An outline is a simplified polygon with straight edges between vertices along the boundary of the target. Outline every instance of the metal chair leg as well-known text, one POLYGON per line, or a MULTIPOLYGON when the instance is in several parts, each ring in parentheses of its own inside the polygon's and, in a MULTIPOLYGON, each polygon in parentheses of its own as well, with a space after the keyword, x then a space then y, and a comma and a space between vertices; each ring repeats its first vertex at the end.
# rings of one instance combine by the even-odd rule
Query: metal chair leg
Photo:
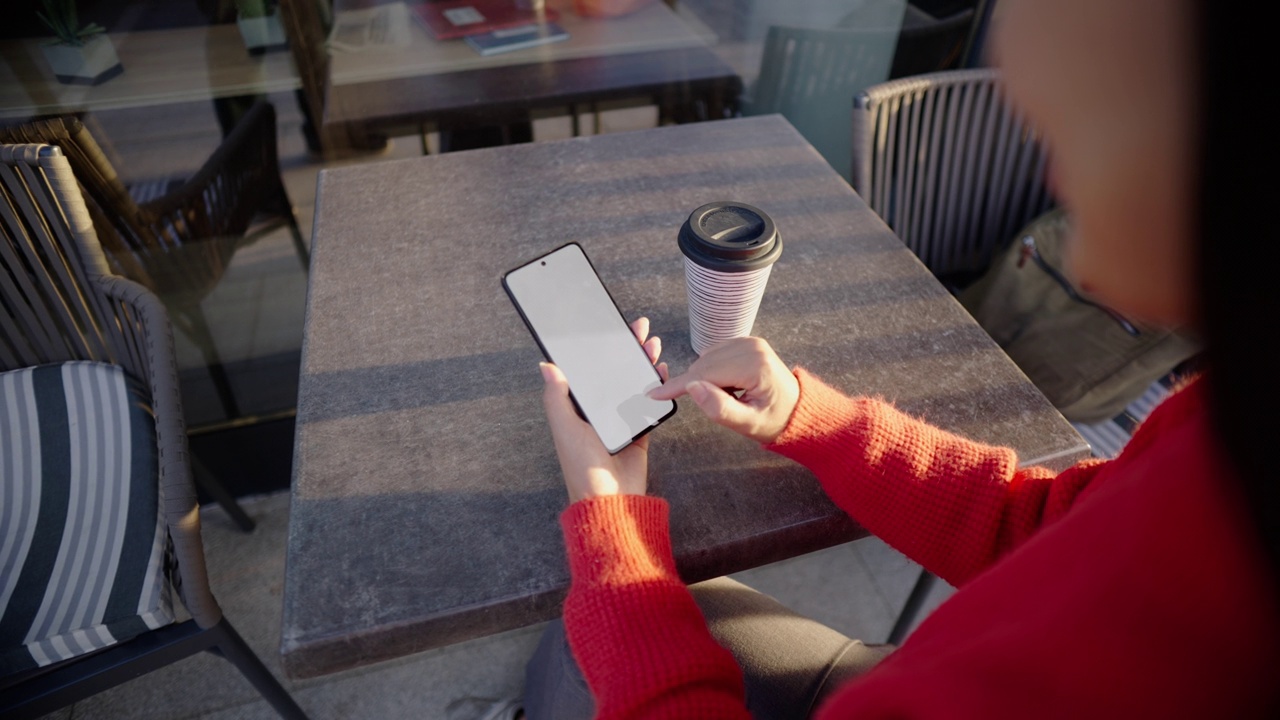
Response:
POLYGON ((134 639, 79 659, 74 662, 38 675, 0 692, 0 716, 17 720, 39 717, 206 650, 221 656, 232 662, 281 716, 290 720, 307 720, 307 716, 224 618, 211 628, 203 630, 192 620, 147 632, 134 639))
POLYGON ((302 265, 304 273, 309 274, 310 257, 309 252, 303 239, 298 222, 290 210, 289 219, 289 226, 296 252, 302 265))
POLYGON ((204 356, 209 372, 227 419, 235 419, 242 416, 233 392, 230 381, 216 348, 212 334, 202 309, 197 305, 182 309, 188 325, 187 329, 204 356))
POLYGON ((224 617, 218 624, 208 630, 213 636, 213 642, 219 654, 231 661, 273 707, 279 715, 287 720, 307 720, 307 716, 285 689, 247 645, 224 617))
POLYGON ((922 571, 910 593, 905 604, 888 637, 887 642, 892 645, 899 646, 914 624, 924 602, 937 580, 936 576, 926 570, 922 571))
POLYGON ((0 717, 15 720, 40 717, 200 652, 208 647, 208 638, 192 619, 183 623, 161 627, 125 642, 74 660, 0 691, 0 717))
POLYGON ((203 489, 218 502, 238 526, 246 533, 251 532, 255 529, 256 524, 241 507, 236 500, 202 461, 197 458, 194 453, 188 453, 191 462, 192 473, 198 486, 203 489))
MULTIPOLYGON (((302 265, 304 273, 309 273, 310 258, 309 251, 303 238, 294 212, 293 206, 283 185, 280 185, 278 191, 283 212, 287 215, 288 224, 295 250, 302 265)), ((425 134, 423 137, 424 151, 426 147, 425 134)))

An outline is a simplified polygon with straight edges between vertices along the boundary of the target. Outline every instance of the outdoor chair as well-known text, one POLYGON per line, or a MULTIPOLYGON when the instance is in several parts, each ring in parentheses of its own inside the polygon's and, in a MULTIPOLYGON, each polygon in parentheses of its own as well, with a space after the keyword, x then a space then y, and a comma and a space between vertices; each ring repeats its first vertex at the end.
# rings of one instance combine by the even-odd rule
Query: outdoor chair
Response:
MULTIPOLYGON (((993 259, 1026 225, 1056 205, 1045 182, 1047 155, 1038 132, 1005 103, 999 72, 991 68, 940 72, 894 80, 867 88, 856 98, 853 119, 853 188, 935 275, 955 291, 986 271, 993 259)), ((1086 439, 1096 457, 1111 458, 1119 453, 1135 428, 1168 393, 1182 372, 1175 368, 1113 419, 1098 424, 1072 423, 1086 439)), ((904 638, 937 578, 923 571, 888 641, 895 644, 904 638)))
POLYGON ((772 26, 766 36, 759 76, 748 99, 743 102, 743 115, 783 114, 842 177, 850 178, 848 114, 854 95, 864 88, 887 79, 897 35, 895 30, 816 29, 772 26))
MULTIPOLYGON (((999 72, 988 68, 939 72, 893 80, 866 88, 855 98, 852 123, 852 187, 936 276, 953 287, 974 279, 987 268, 996 252, 1030 221, 1054 205, 1043 179, 1046 156, 1035 131, 1004 103, 999 72)), ((937 580, 930 572, 922 571, 886 641, 896 645, 905 638, 937 580)))
POLYGON ((111 273, 68 160, 56 146, 25 144, 0 147, 0 498, 0 718, 37 717, 205 649, 231 660, 283 717, 304 718, 304 714, 227 621, 209 588, 168 318, 163 303, 145 287, 111 273))
POLYGON ((935 275, 946 281, 972 279, 988 267, 995 253, 1032 219, 1050 209, 1054 203, 1043 178, 1047 155, 1039 143, 1039 134, 1005 103, 998 70, 977 69, 940 72, 895 80, 866 88, 855 100, 852 127, 852 183, 855 190, 935 275))
POLYGON ((46 143, 60 148, 78 179, 91 217, 112 270, 151 289, 166 303, 173 321, 202 352, 227 419, 241 418, 240 409, 201 304, 223 278, 235 250, 282 226, 287 226, 304 270, 309 267, 309 256, 280 174, 277 155, 275 111, 269 103, 254 104, 199 171, 176 190, 142 204, 135 201, 107 157, 81 121, 71 116, 0 128, 0 143, 46 143))

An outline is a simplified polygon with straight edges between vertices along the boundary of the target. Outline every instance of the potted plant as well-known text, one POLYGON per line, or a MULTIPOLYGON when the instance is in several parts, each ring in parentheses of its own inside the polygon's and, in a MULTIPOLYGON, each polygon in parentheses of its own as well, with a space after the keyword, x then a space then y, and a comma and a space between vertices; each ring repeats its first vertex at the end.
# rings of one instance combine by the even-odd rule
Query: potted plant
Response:
POLYGON ((236 0, 238 27, 248 52, 252 55, 260 55, 268 51, 287 48, 283 26, 279 18, 277 6, 268 0, 236 0))
POLYGON ((113 45, 101 24, 93 23, 81 27, 78 20, 75 0, 41 0, 43 10, 37 10, 38 17, 56 36, 41 45, 41 50, 59 82, 69 84, 98 85, 118 75, 124 71, 113 45))

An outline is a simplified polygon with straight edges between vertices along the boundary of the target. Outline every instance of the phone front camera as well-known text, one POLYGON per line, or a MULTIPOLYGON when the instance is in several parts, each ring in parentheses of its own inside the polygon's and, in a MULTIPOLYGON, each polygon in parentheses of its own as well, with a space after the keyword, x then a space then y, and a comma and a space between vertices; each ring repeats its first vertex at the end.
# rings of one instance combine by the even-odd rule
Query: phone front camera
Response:
POLYGON ((546 263, 545 261, 541 261, 541 265, 544 266, 546 265, 546 263))

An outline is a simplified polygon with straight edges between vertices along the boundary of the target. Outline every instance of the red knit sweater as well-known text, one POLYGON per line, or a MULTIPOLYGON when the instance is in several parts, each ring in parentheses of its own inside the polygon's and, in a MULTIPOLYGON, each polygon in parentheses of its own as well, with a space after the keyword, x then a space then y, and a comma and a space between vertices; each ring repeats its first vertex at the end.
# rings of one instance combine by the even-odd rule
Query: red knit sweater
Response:
MULTIPOLYGON (((977 444, 919 422, 874 399, 848 399, 800 370, 801 397, 789 426, 770 448, 811 468, 834 501, 872 532, 960 589, 895 652, 867 675, 851 682, 818 711, 821 718, 930 717, 1030 718, 1051 717, 1249 717, 1280 700, 1280 621, 1268 567, 1244 529, 1249 521, 1223 475, 1223 459, 1210 437, 1201 382, 1179 393, 1156 410, 1114 462, 1087 461, 1057 475, 1041 468, 1019 469, 1013 451, 977 444)), ((575 503, 561 517, 573 578, 563 613, 570 645, 597 700, 600 718, 746 718, 741 677, 731 655, 713 641, 693 600, 675 572, 663 499, 622 495, 575 503)))

